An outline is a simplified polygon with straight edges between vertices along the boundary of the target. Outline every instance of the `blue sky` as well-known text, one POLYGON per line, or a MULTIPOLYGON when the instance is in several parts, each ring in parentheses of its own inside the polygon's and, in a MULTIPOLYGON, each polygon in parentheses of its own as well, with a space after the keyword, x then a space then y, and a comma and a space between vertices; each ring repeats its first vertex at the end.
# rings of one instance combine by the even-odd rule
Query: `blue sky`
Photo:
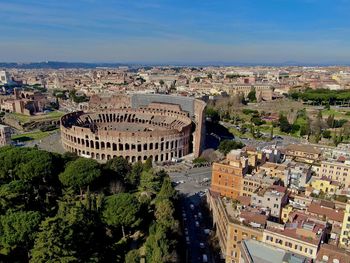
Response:
POLYGON ((0 0, 0 61, 17 61, 21 62, 54 60, 65 61, 110 62, 206 62, 214 61, 233 62, 262 62, 267 63, 293 61, 312 63, 350 63, 350 0, 147 0, 23 0, 0 0))

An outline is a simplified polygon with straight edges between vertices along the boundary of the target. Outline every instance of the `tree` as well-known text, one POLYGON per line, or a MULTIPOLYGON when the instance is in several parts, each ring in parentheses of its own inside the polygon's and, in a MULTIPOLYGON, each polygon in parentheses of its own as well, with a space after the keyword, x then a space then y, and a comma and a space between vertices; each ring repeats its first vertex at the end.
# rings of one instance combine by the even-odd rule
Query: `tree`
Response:
POLYGON ((218 111, 211 107, 207 107, 205 113, 206 117, 210 118, 210 120, 214 123, 215 123, 219 122, 220 118, 218 111))
POLYGON ((300 129, 300 125, 298 124, 293 124, 292 126, 291 124, 291 129, 290 133, 295 133, 299 131, 300 129))
POLYGON ((301 125, 300 130, 300 136, 310 135, 310 122, 309 118, 306 117, 306 123, 303 125, 301 125))
POLYGON ((322 117, 322 113, 323 112, 319 111, 317 116, 315 120, 311 123, 310 130, 311 130, 311 134, 315 135, 315 139, 317 143, 321 138, 321 135, 323 127, 324 127, 322 117))
POLYGON ((130 173, 128 174, 126 179, 129 184, 135 188, 139 185, 140 181, 141 174, 144 168, 143 164, 140 162, 138 162, 134 164, 133 165, 130 173))
POLYGON ((327 130, 325 130, 322 132, 322 136, 327 139, 329 139, 333 136, 331 136, 331 131, 327 130))
POLYGON ((220 142, 218 149, 220 152, 226 155, 227 154, 232 150, 236 149, 240 149, 244 147, 244 145, 243 143, 239 141, 229 140, 224 140, 220 142))
POLYGON ((334 114, 330 114, 327 119, 327 121, 326 121, 329 128, 333 128, 334 126, 334 114))
POLYGON ((157 203, 156 202, 156 207, 155 216, 158 224, 162 225, 163 226, 167 229, 171 229, 175 230, 177 227, 177 223, 174 218, 173 215, 175 210, 174 209, 172 203, 169 199, 162 199, 162 200, 157 203))
POLYGON ((135 196, 131 194, 127 193, 122 193, 110 196, 106 198, 106 200, 103 212, 103 217, 105 222, 110 226, 116 228, 121 228, 123 236, 125 236, 125 228, 130 228, 135 227, 140 224, 141 220, 138 216, 138 213, 140 209, 140 205, 135 196))
POLYGON ((282 114, 280 114, 279 118, 279 122, 280 130, 283 132, 288 133, 290 132, 292 128, 286 116, 282 114))
POLYGON ((267 123, 259 117, 253 117, 251 120, 253 124, 257 126, 262 126, 260 125, 267 123))
POLYGON ((249 102, 256 102, 257 100, 256 96, 256 92, 254 88, 253 87, 249 93, 248 93, 247 97, 249 100, 249 102))
POLYGON ((176 192, 171 183, 169 176, 168 176, 164 178, 161 188, 157 195, 156 200, 160 201, 166 199, 171 199, 175 197, 176 192))
POLYGON ((68 263, 73 262, 77 262, 76 252, 72 249, 72 232, 70 228, 62 218, 58 217, 48 218, 44 221, 42 223, 40 227, 40 231, 35 241, 34 247, 31 251, 31 257, 30 262, 33 263, 60 262, 68 263))
POLYGON ((122 157, 120 156, 116 157, 115 157, 107 161, 106 166, 109 169, 117 173, 120 177, 125 178, 130 171, 131 169, 131 167, 128 161, 122 157))
POLYGON ((54 262, 95 262, 99 261, 103 262, 106 248, 106 232, 101 222, 97 212, 84 205, 83 202, 76 199, 75 195, 68 191, 59 202, 59 210, 55 216, 46 218, 42 223, 40 227, 40 231, 37 235, 34 246, 31 252, 31 262, 35 263, 54 262))
POLYGON ((161 178, 157 176, 154 175, 153 171, 143 171, 141 174, 140 178, 139 191, 142 192, 146 192, 150 194, 155 194, 160 190, 161 184, 161 178))
POLYGON ((194 80, 196 82, 200 82, 201 78, 199 77, 195 77, 194 80))
POLYGON ((9 208, 16 209, 22 208, 26 206, 30 197, 31 190, 30 192, 31 188, 29 184, 22 180, 14 180, 7 184, 5 184, 1 185, 0 190, 0 211, 9 209, 9 208))
POLYGON ((162 87, 165 83, 164 80, 161 79, 159 82, 159 83, 162 87))
POLYGON ((201 156, 202 157, 198 157, 193 160, 193 164, 204 164, 208 162, 206 159, 207 158, 205 158, 201 156))
POLYGON ((136 249, 134 249, 130 251, 126 254, 125 261, 125 263, 140 263, 141 258, 140 255, 139 251, 136 249))
POLYGON ((270 136, 271 141, 274 137, 274 129, 273 125, 271 125, 270 136))
POLYGON ((82 188, 87 186, 93 182, 97 178, 101 175, 100 165, 96 161, 91 159, 80 158, 76 160, 69 163, 68 164, 64 172, 59 175, 59 178, 63 185, 68 187, 72 187, 75 189, 80 189, 80 193, 82 194, 82 188))
POLYGON ((166 234, 164 227, 158 224, 153 224, 150 229, 150 233, 145 243, 145 253, 146 261, 147 263, 151 263, 168 262, 170 258, 171 254, 170 253, 171 246, 170 241, 166 234))
POLYGON ((111 159, 106 162, 105 168, 107 169, 107 173, 104 177, 110 185, 111 191, 114 193, 123 189, 125 184, 126 185, 132 184, 135 182, 130 182, 130 176, 131 166, 127 160, 120 156, 111 159))
POLYGON ((48 180, 51 175, 56 174, 55 168, 57 168, 54 163, 54 159, 52 154, 48 152, 37 150, 33 150, 27 153, 26 153, 25 157, 26 161, 20 164, 18 168, 17 173, 19 178, 25 180, 31 180, 36 178, 40 178, 44 181, 48 180))
POLYGON ((37 229, 41 220, 41 215, 39 212, 31 211, 24 211, 12 212, 10 211, 4 215, 0 216, 0 254, 8 254, 19 246, 25 249, 29 249, 33 240, 37 229))
POLYGON ((147 158, 147 159, 143 166, 143 170, 148 171, 150 171, 151 170, 153 166, 152 162, 152 158, 147 158))

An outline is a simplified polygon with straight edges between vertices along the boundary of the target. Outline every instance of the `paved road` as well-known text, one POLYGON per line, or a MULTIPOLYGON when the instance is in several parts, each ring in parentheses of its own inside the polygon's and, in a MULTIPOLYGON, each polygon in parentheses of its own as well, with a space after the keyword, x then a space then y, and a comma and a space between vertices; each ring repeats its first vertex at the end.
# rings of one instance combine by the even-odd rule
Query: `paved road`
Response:
POLYGON ((177 182, 184 181, 180 183, 174 188, 184 195, 181 201, 182 225, 184 234, 184 239, 183 241, 186 245, 186 262, 197 263, 203 262, 203 255, 207 255, 208 259, 208 262, 213 263, 213 256, 207 241, 208 237, 204 232, 204 229, 211 229, 212 224, 209 219, 208 215, 204 213, 201 207, 201 203, 205 201, 205 195, 202 194, 209 188, 210 181, 205 180, 211 178, 211 167, 203 167, 199 168, 193 168, 185 170, 182 172, 170 173, 170 176, 173 182, 177 182), (200 247, 200 243, 203 243, 204 247, 200 247), (201 212, 201 218, 199 215, 201 212), (188 236, 188 242, 186 239, 188 236), (203 182, 204 180, 208 182, 203 182))
POLYGON ((211 167, 202 167, 200 168, 191 168, 186 170, 182 172, 170 173, 169 174, 173 182, 178 182, 183 181, 183 183, 178 184, 175 189, 179 190, 179 192, 189 196, 194 194, 200 191, 204 191, 204 190, 209 188, 209 180, 207 183, 203 183, 203 180, 206 179, 210 180, 211 176, 211 167))
POLYGON ((203 262, 203 255, 206 255, 208 259, 208 262, 213 262, 212 258, 212 254, 209 246, 207 241, 208 235, 205 234, 204 230, 210 228, 210 223, 206 220, 205 215, 201 209, 200 203, 202 202, 200 195, 194 195, 183 199, 182 204, 183 224, 185 236, 189 238, 187 242, 185 238, 186 245, 187 262, 195 263, 199 262, 203 262), (201 243, 204 245, 201 247, 201 243))

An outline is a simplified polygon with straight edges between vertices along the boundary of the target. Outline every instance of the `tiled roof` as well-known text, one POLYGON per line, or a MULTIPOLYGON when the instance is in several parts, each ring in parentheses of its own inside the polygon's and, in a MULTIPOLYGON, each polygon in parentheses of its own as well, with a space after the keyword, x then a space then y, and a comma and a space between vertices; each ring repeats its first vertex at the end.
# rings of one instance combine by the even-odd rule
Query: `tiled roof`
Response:
POLYGON ((308 212, 314 214, 320 215, 321 216, 325 216, 329 219, 334 221, 341 222, 343 221, 344 213, 342 210, 337 210, 329 208, 325 206, 321 205, 321 203, 312 202, 309 206, 308 208, 308 212))

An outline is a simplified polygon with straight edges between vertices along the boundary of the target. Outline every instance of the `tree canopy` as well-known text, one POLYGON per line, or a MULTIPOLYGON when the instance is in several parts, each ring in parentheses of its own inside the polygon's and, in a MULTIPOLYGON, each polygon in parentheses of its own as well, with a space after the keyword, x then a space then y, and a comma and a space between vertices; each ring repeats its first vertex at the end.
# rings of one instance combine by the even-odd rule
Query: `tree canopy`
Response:
POLYGON ((165 171, 157 171, 153 169, 151 160, 130 165, 123 157, 115 158, 104 164, 100 164, 93 160, 80 158, 73 154, 58 155, 33 148, 1 147, 0 155, 0 261, 5 262, 105 262, 140 262, 142 247, 152 249, 145 252, 155 262, 167 262, 175 256, 178 224, 174 217, 174 209, 177 196, 165 171), (117 194, 104 186, 120 182, 126 185, 119 189, 117 194))
POLYGON ((59 179, 64 186, 72 187, 76 189, 80 188, 80 189, 88 185, 101 175, 100 165, 96 161, 91 159, 80 158, 76 160, 69 163, 68 164, 64 172, 59 175, 59 179))
POLYGON ((239 141, 229 140, 224 140, 220 142, 218 149, 220 152, 226 155, 227 154, 232 150, 236 149, 240 149, 244 147, 244 145, 243 143, 239 141))

